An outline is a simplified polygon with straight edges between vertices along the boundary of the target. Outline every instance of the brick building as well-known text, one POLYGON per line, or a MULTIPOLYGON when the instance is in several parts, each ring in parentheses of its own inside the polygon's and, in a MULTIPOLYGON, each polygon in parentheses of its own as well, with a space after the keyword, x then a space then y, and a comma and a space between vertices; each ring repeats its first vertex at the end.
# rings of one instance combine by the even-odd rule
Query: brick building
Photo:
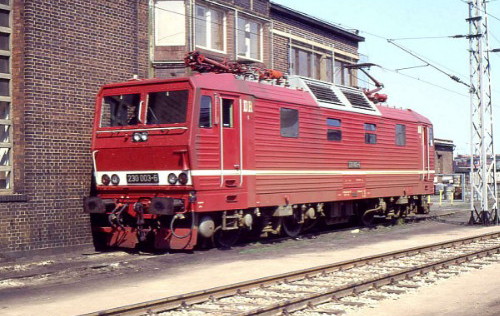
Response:
POLYGON ((94 97, 99 87, 104 83, 127 80, 135 74, 145 78, 148 74, 148 0, 116 0, 112 1, 84 0, 47 1, 43 0, 0 0, 0 150, 2 158, 0 168, 0 258, 38 249, 74 246, 91 242, 88 217, 82 212, 82 198, 89 194, 91 178, 90 135, 94 104, 94 97))
POLYGON ((211 57, 259 63, 291 73, 346 84, 355 84, 355 79, 341 66, 345 63, 356 63, 358 59, 358 43, 364 39, 355 33, 265 0, 115 0, 111 1, 83 0, 44 1, 40 0, 0 0, 0 257, 17 256, 29 251, 84 245, 91 242, 88 216, 82 212, 82 198, 90 192, 92 165, 90 151, 90 136, 94 105, 94 97, 99 87, 106 83, 126 80, 137 74, 140 78, 180 76, 186 73, 182 62, 185 52, 196 49, 211 57))
POLYGON ((454 173, 454 169, 453 164, 454 161, 453 154, 455 146, 452 140, 438 139, 436 138, 434 139, 436 160, 435 168, 436 174, 450 174, 454 173))

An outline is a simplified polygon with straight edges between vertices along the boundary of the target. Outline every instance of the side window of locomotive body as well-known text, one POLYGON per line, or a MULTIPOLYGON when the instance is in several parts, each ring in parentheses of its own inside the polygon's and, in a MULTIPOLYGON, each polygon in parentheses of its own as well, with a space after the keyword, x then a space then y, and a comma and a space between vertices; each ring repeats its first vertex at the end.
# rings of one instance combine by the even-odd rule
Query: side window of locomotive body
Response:
POLYGON ((233 127, 233 100, 229 99, 222 99, 222 119, 223 127, 233 127))
POLYGON ((373 133, 377 130, 376 128, 376 124, 368 123, 364 123, 365 135, 365 143, 368 144, 376 144, 377 142, 377 134, 373 133))
POLYGON ((285 108, 280 108, 280 132, 282 137, 299 138, 299 114, 298 110, 285 108))
POLYGON ((395 128, 396 137, 395 139, 396 145, 401 146, 405 146, 406 144, 406 126, 401 124, 396 124, 396 130, 395 128))
POLYGON ((433 130, 433 127, 429 127, 429 146, 434 146, 433 130))
POLYGON ((212 126, 212 98, 209 96, 203 95, 201 96, 200 105, 199 127, 204 128, 211 128, 212 126))
POLYGON ((136 125, 139 123, 138 116, 140 104, 140 94, 127 94, 123 95, 104 96, 102 104, 101 113, 100 128, 111 127, 136 125))
POLYGON ((186 123, 188 100, 189 93, 188 90, 180 90, 178 91, 171 91, 153 92, 148 94, 147 125, 159 124, 167 124, 186 123))
POLYGON ((342 140, 341 121, 342 120, 337 119, 327 118, 327 127, 328 125, 327 134, 327 140, 332 141, 336 141, 338 142, 342 140))

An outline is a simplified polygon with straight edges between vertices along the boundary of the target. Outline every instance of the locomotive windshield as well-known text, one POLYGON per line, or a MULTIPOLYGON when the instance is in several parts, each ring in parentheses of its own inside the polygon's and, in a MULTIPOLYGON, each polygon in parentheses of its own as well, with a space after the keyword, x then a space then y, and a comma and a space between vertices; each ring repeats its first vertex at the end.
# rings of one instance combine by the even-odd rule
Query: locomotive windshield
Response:
POLYGON ((188 98, 188 90, 178 90, 180 91, 155 92, 149 93, 148 98, 147 123, 148 125, 155 124, 169 124, 182 123, 186 122, 188 98))
POLYGON ((138 114, 140 102, 140 94, 128 94, 124 95, 105 96, 102 108, 100 127, 105 127, 126 126, 138 124, 138 114))

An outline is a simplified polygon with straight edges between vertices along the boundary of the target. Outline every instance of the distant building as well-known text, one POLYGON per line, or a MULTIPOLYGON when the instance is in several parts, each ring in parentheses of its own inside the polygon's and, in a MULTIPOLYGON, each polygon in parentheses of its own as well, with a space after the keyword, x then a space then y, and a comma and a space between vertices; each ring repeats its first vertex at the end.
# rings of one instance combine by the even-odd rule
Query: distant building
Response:
MULTIPOLYGON (((470 168, 471 156, 469 155, 456 155, 458 156, 454 158, 454 173, 464 173, 468 174, 470 172, 470 168)), ((496 155, 496 168, 497 172, 500 171, 500 155, 496 155)), ((478 156, 474 156, 474 163, 475 169, 479 163, 479 158, 478 156)), ((487 160, 487 163, 491 163, 492 160, 490 155, 487 160)))
POLYGON ((452 140, 440 139, 435 138, 434 140, 435 148, 436 160, 435 168, 436 174, 450 174, 454 173, 453 162, 453 153, 455 146, 452 140))

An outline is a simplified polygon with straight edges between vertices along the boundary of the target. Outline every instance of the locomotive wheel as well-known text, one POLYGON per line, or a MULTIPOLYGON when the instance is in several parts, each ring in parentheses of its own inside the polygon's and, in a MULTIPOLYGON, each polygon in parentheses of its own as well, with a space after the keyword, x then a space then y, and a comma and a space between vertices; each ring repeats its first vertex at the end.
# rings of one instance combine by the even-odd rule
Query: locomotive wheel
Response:
POLYGON ((361 220, 364 226, 369 227, 374 227, 375 219, 375 212, 371 212, 370 211, 366 212, 362 215, 361 220))
POLYGON ((240 234, 240 229, 228 230, 222 230, 221 226, 218 226, 215 230, 213 237, 214 245, 218 248, 224 249, 228 249, 232 247, 239 240, 240 234))
POLYGON ((283 217, 282 220, 282 225, 284 233, 288 236, 292 238, 294 238, 298 236, 302 231, 303 224, 298 222, 297 217, 293 215, 291 216, 283 217))

